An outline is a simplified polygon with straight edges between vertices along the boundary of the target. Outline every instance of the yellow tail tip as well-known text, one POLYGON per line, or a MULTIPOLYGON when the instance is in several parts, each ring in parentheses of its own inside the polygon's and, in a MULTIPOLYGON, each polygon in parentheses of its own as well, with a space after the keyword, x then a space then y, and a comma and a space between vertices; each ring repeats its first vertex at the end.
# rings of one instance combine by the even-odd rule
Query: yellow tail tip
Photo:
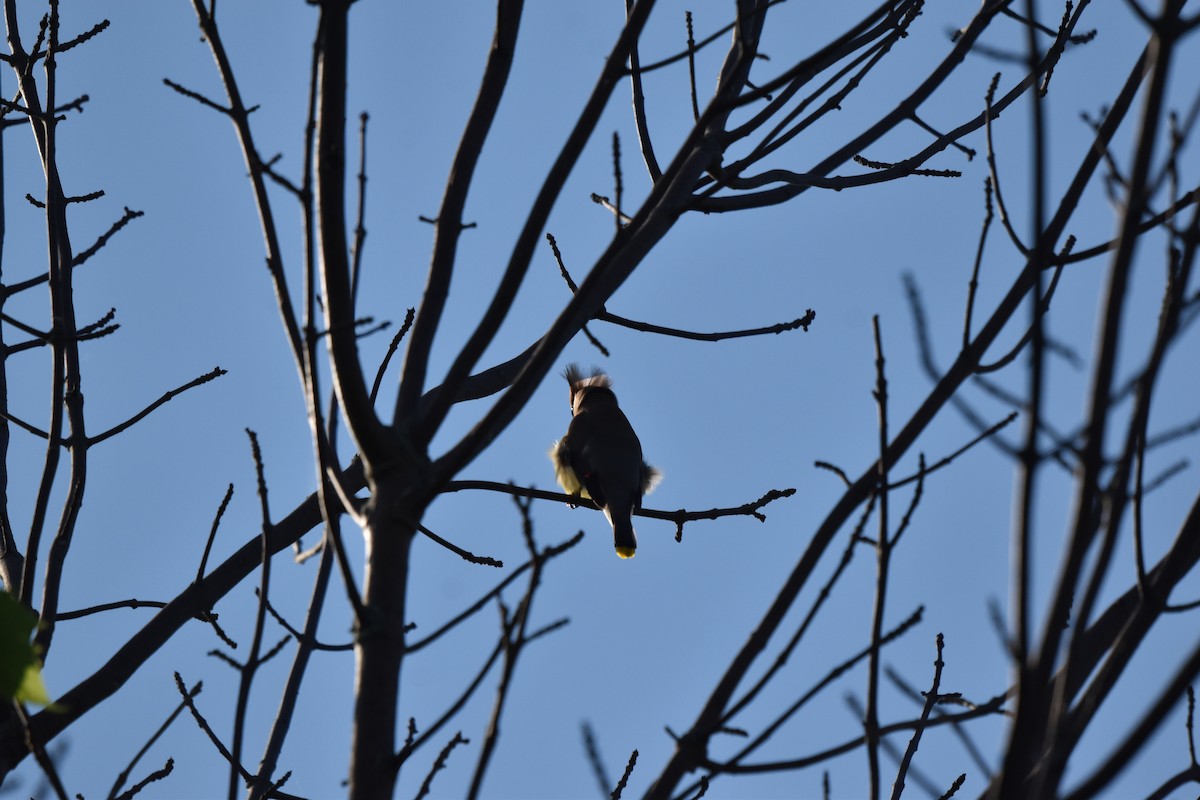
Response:
POLYGON ((625 547, 617 546, 615 549, 618 556, 623 559, 633 558, 636 551, 636 547, 625 547))

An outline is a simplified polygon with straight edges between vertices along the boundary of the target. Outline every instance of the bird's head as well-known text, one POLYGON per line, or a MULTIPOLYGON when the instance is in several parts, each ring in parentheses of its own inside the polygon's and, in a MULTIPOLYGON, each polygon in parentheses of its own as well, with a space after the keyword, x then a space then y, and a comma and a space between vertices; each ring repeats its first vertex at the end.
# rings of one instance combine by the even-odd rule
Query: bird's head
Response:
POLYGON ((569 385, 569 400, 573 416, 577 415, 586 401, 594 401, 604 398, 616 402, 615 394, 611 390, 612 382, 608 375, 594 366, 586 376, 578 364, 572 363, 567 365, 563 374, 569 385))

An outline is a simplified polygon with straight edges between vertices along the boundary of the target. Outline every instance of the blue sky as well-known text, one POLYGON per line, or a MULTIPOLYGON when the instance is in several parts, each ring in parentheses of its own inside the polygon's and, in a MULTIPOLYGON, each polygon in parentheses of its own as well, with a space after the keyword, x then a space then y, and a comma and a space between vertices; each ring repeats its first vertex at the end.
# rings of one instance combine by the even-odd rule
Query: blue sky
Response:
MULTIPOLYGON (((629 790, 640 795, 674 747, 663 727, 684 731, 842 491, 838 480, 812 463, 830 460, 856 477, 876 456, 872 315, 883 327, 895 430, 930 389, 919 363, 901 275, 917 276, 942 365, 954 358, 983 203, 984 162, 947 149, 928 166, 963 171, 961 179, 919 178, 836 193, 813 190, 785 205, 746 213, 684 217, 607 304, 612 313, 657 324, 706 331, 759 327, 817 312, 810 331, 705 344, 592 325, 613 356, 605 359, 580 336, 561 358, 604 367, 663 482, 646 504, 664 510, 738 506, 777 488, 798 491, 767 508, 765 524, 746 517, 689 524, 677 545, 672 524, 639 519, 639 557, 617 560, 604 518, 587 510, 536 502, 536 537, 546 545, 585 531, 583 543, 548 567, 533 613, 535 626, 569 616, 569 626, 532 644, 522 657, 485 797, 596 797, 578 729, 589 720, 614 778, 634 748, 641 754, 629 790)), ((231 554, 259 529, 246 426, 260 434, 274 514, 281 517, 315 486, 303 399, 275 307, 243 161, 229 121, 164 87, 164 76, 218 99, 221 85, 188 3, 113 3, 63 8, 65 31, 83 31, 107 14, 112 28, 60 61, 60 97, 89 94, 87 109, 60 127, 60 166, 69 195, 105 189, 104 199, 71 209, 75 249, 84 247, 128 207, 147 212, 76 275, 78 318, 89 322, 116 306, 120 332, 85 346, 84 387, 91 430, 104 430, 174 387, 219 365, 229 374, 179 398, 92 454, 92 478, 66 575, 65 610, 128 598, 167 600, 191 579, 226 484, 237 486, 212 559, 231 554)), ((424 286, 434 215, 491 36, 491 3, 399 4, 365 0, 353 8, 349 112, 369 111, 367 239, 361 313, 399 323, 424 286)), ((511 82, 473 187, 449 305, 432 354, 431 381, 443 374, 489 299, 529 205, 621 27, 623 4, 528 2, 511 82)), ((946 635, 944 688, 982 702, 1005 688, 1010 671, 987 609, 1006 605, 1014 465, 985 445, 927 481, 923 502, 894 560, 890 626, 924 605, 923 623, 886 651, 885 660, 923 689, 929 682, 936 633, 946 635)), ((67 732, 60 766, 69 791, 99 798, 139 744, 178 703, 171 672, 206 685, 199 704, 220 733, 230 731, 235 674, 207 652, 221 643, 195 623, 153 657, 122 691, 67 732)), ((218 16, 264 156, 281 153, 280 172, 298 178, 315 8, 282 0, 245 4, 221 1, 218 16)), ((1050 108, 1050 195, 1063 190, 1089 131, 1078 115, 1109 103, 1145 38, 1122 4, 1101 3, 1084 19, 1102 32, 1093 44, 1071 50, 1055 72, 1050 108)), ((803 171, 859 132, 930 71, 977 4, 934 3, 841 111, 782 150, 773 164, 803 171)), ((588 198, 612 193, 611 132, 621 134, 627 208, 650 189, 636 149, 627 86, 619 87, 548 224, 578 282, 612 236, 612 217, 588 198)), ((295 771, 287 788, 310 798, 339 796, 348 758, 353 659, 347 653, 317 656, 281 768, 295 771)), ((862 548, 830 606, 769 692, 737 724, 753 731, 867 641, 875 560, 862 548)), ((552 375, 501 437, 460 476, 554 488, 547 448, 568 425, 565 384, 552 375)), ((489 609, 405 666, 402 715, 425 729, 484 662, 498 629, 489 609)), ((40 194, 40 169, 27 129, 5 133, 6 283, 44 271, 42 216, 20 198, 40 194)), ((519 565, 524 553, 517 513, 505 495, 463 492, 437 499, 425 524, 465 548, 519 565)), ((418 633, 431 631, 504 576, 418 540, 409 596, 418 633)), ((45 679, 59 693, 99 665, 154 612, 124 609, 59 627, 45 679)), ((764 80, 865 14, 867 4, 791 3, 771 9, 760 68, 764 80)), ((510 358, 543 333, 570 296, 547 247, 539 254, 483 367, 510 358)), ((147 757, 139 774, 174 756, 177 770, 150 797, 213 797, 225 792, 226 769, 196 726, 182 718, 147 757)), ((864 692, 861 667, 820 698, 758 754, 762 759, 799 757, 859 734, 844 696, 864 692)), ((1181 641, 1196 640, 1194 617, 1167 619, 1082 750, 1096 760, 1113 745, 1103 733, 1136 714, 1151 676, 1169 673, 1181 641)), ((459 729, 470 739, 435 781, 435 796, 461 796, 469 780, 494 692, 494 673, 458 718, 406 768, 397 797, 414 795, 441 744, 459 729)), ((1090 359, 1104 259, 1067 269, 1050 317, 1051 334, 1090 359)), ((978 114, 994 71, 1015 82, 1017 67, 973 57, 921 111, 926 122, 947 130, 978 114)), ((692 123, 685 67, 647 78, 650 125, 664 162, 692 123)), ((1120 366, 1127 376, 1152 336, 1161 287, 1161 241, 1147 242, 1127 300, 1134 320, 1120 366)), ((1021 233, 1029 231, 1027 121, 1023 101, 996 123, 1004 187, 1021 233)), ((1068 474, 1044 469, 1035 576, 1042 593, 1052 580, 1072 497, 1068 474)), ((648 63, 681 48, 685 7, 702 35, 725 23, 731 3, 659 3, 642 45, 648 63)), ((1187 763, 1181 710, 1111 796, 1141 795, 1187 763)), ((12 412, 44 425, 50 363, 44 352, 8 360, 12 412)), ((1193 330, 1169 368, 1151 431, 1193 420, 1198 379, 1187 365, 1193 330)), ((925 737, 915 764, 943 788, 964 770, 973 796, 987 781, 951 735, 925 737)), ((9 463, 9 496, 18 532, 27 529, 43 444, 16 431, 9 463)), ((821 768, 779 776, 716 781, 709 797, 816 797, 821 768)), ((1197 488, 1195 464, 1159 491, 1147 510, 1152 549, 1167 544, 1197 488)), ((292 654, 290 647, 259 674, 246 760, 256 762, 292 654)), ((1088 372, 1055 360, 1047 412, 1066 431, 1084 408, 1088 372)), ((285 552, 274 561, 272 597, 296 625, 302 620, 315 563, 295 567, 285 552)), ((978 308, 989 310, 1024 263, 995 229, 984 266, 978 308)), ((949 410, 926 431, 897 473, 913 472, 918 450, 936 460, 975 435, 949 410)), ((216 607, 236 640, 249 641, 256 580, 246 581, 216 607)), ((1072 230, 1086 246, 1111 237, 1113 212, 1097 187, 1072 230)), ((862 797, 866 759, 859 752, 828 762, 834 797, 862 797)), ((274 194, 294 287, 300 286, 299 216, 293 200, 274 194)), ((862 155, 898 161, 928 143, 928 134, 908 125, 862 155)), ((456 407, 433 449, 449 448, 488 406, 485 400, 456 407)), ((335 598, 321 627, 324 642, 348 642, 349 613, 335 598)), ((8 303, 5 312, 40 325, 46 299, 32 292, 8 303)), ((723 41, 697 58, 699 89, 713 86, 723 41)), ((1005 727, 996 719, 978 725, 978 742, 994 761, 1005 727)), ((1193 438, 1153 454, 1158 470, 1196 452, 1193 438)), ((1012 410, 970 388, 965 392, 991 422, 1012 410)), ((1022 40, 1018 25, 999 22, 987 41, 1012 48, 1022 40)), ((382 356, 391 332, 361 343, 369 374, 382 356)), ((1198 88, 1180 69, 1171 100, 1185 110, 1198 88)), ((889 693, 883 719, 909 719, 918 707, 889 693)), ((1121 563, 1107 596, 1123 590, 1134 576, 1126 542, 1121 563)), ((813 585, 783 628, 787 637, 817 592, 813 585)), ((1019 363, 998 378, 1017 392, 1025 378, 1019 363)), ((23 797, 38 780, 31 762, 18 772, 23 797)), ((846 540, 840 537, 821 566, 827 576, 846 540)), ((32 38, 40 8, 29 8, 22 35, 32 38)), ((381 396, 386 409, 395 390, 395 366, 381 396)), ((1188 152, 1183 175, 1196 175, 1195 152, 1188 152)), ((983 154, 981 131, 962 142, 983 154)))

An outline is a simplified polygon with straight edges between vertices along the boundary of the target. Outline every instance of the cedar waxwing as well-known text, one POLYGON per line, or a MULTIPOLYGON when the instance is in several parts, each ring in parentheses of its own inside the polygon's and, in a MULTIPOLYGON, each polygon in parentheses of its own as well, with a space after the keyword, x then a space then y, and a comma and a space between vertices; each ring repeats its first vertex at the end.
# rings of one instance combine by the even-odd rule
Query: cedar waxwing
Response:
POLYGON ((587 378, 576 364, 569 364, 563 374, 569 384, 572 418, 566 435, 551 448, 550 455, 555 467, 557 481, 568 494, 590 499, 604 512, 613 528, 615 550, 621 558, 633 558, 637 542, 631 518, 634 510, 640 508, 642 496, 652 490, 661 478, 659 471, 644 462, 639 439, 618 404, 608 376, 595 368, 587 378))

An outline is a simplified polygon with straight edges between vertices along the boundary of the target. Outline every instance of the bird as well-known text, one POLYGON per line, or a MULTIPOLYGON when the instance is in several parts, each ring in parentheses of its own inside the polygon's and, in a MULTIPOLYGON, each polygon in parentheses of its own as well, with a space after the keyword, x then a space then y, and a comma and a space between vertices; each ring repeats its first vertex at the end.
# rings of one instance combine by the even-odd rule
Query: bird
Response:
POLYGON ((640 442, 633 428, 619 406, 608 375, 595 368, 586 376, 577 364, 567 364, 563 376, 569 384, 569 396, 572 418, 566 434, 551 447, 549 454, 554 465, 558 484, 570 495, 592 500, 604 513, 613 529, 614 545, 617 555, 623 559, 633 558, 638 541, 632 522, 633 510, 640 509, 643 495, 651 491, 661 479, 661 472, 645 462, 640 442))

